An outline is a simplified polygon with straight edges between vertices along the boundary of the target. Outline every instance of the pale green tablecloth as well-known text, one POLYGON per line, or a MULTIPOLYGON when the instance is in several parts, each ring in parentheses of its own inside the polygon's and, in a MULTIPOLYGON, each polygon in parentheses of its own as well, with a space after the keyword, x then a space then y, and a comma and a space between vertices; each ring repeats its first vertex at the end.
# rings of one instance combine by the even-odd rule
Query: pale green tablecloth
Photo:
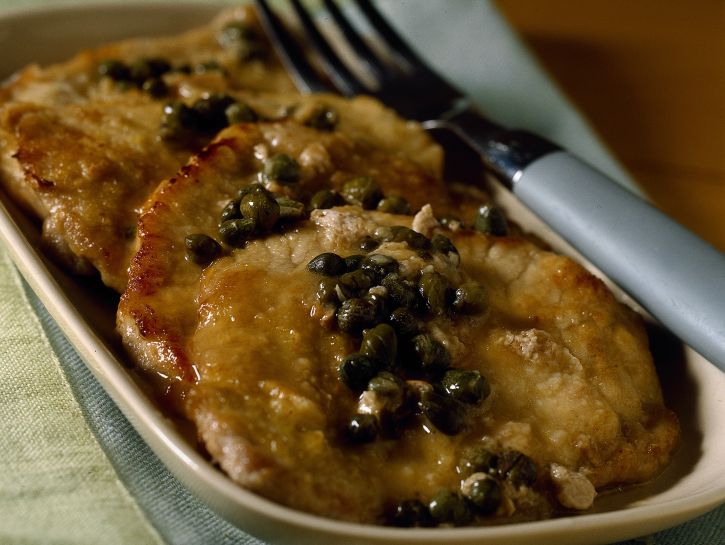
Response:
MULTIPOLYGON (((225 543, 257 544, 261 543, 217 517, 180 485, 153 455, 95 381, 42 306, 21 279, 4 251, 0 248, 0 545, 51 544, 215 545, 225 543)), ((476 94, 484 104, 497 104, 497 116, 507 122, 536 129, 572 146, 615 177, 627 178, 604 152, 583 123, 531 65, 498 74, 495 86, 450 62, 444 68, 476 94), (501 89, 531 88, 532 81, 539 87, 537 108, 524 100, 526 92, 512 92, 510 101, 501 101, 501 89), (517 109, 515 103, 529 105, 517 109)), ((723 545, 724 507, 670 531, 628 542, 652 545, 723 545)), ((459 17, 459 25, 477 25, 477 16, 491 22, 490 6, 485 2, 418 3, 415 17, 397 21, 412 34, 418 33, 429 9, 445 9, 449 20, 459 17)), ((501 47, 521 56, 519 47, 505 31, 500 38, 501 47)), ((30 0, 0 0, 0 8, 44 3, 30 0)), ((429 55, 446 55, 432 43, 429 55)), ((394 13, 407 8, 405 2, 390 7, 394 13)))

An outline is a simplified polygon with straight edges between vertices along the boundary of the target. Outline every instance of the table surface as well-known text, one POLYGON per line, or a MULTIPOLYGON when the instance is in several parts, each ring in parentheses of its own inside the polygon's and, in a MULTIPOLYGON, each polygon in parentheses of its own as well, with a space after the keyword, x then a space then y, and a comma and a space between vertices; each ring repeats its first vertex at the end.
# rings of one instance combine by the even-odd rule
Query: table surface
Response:
POLYGON ((720 249, 725 252, 725 38, 725 3, 720 0, 698 0, 694 2, 664 2, 660 0, 589 0, 583 3, 564 0, 495 0, 496 4, 565 93, 587 118, 611 150, 658 207, 720 249))

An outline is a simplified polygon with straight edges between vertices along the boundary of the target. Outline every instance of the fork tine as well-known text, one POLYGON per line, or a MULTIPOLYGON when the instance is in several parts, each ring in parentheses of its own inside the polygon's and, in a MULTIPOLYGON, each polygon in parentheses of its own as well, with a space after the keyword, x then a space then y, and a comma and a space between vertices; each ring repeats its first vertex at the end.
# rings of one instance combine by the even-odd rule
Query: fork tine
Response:
POLYGON ((270 37, 281 60, 288 72, 294 79, 299 89, 308 92, 329 92, 330 88, 319 76, 317 72, 307 60, 302 49, 271 10, 266 0, 255 0, 262 24, 270 37))
POLYGON ((337 24, 344 36, 350 46, 357 55, 358 59, 373 76, 379 81, 385 81, 389 79, 388 69, 386 67, 350 23, 337 5, 334 0, 324 0, 325 7, 337 24))
POLYGON ((318 29, 311 17, 299 0, 290 0, 310 41, 312 46, 319 56, 325 71, 339 91, 344 95, 350 96, 367 92, 367 88, 359 80, 347 67, 341 60, 318 29))
POLYGON ((358 6, 375 30, 380 35, 390 48, 408 64, 411 69, 420 70, 430 72, 428 65, 408 46, 394 29, 389 25, 385 19, 369 0, 355 0, 358 6))

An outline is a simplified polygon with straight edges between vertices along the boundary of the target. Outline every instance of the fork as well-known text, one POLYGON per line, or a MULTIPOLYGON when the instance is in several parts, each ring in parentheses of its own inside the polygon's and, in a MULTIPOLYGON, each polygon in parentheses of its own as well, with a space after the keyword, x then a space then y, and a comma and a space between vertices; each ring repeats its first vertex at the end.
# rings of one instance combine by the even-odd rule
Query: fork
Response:
POLYGON ((464 94, 437 74, 415 53, 386 21, 369 0, 356 0, 355 4, 389 51, 384 57, 375 53, 333 0, 323 0, 324 6, 368 77, 360 79, 343 61, 317 27, 314 18, 298 0, 290 0, 301 26, 308 45, 316 55, 327 78, 322 77, 307 59, 306 52, 271 9, 266 0, 256 0, 261 22, 299 90, 303 92, 338 92, 345 96, 364 94, 374 96, 406 118, 420 121, 424 128, 451 130, 480 155, 485 167, 532 211, 635 299, 665 326, 721 369, 725 371, 725 255, 666 216, 651 205, 555 144, 527 131, 504 128, 481 115, 464 94), (364 82, 372 77, 374 86, 364 82))

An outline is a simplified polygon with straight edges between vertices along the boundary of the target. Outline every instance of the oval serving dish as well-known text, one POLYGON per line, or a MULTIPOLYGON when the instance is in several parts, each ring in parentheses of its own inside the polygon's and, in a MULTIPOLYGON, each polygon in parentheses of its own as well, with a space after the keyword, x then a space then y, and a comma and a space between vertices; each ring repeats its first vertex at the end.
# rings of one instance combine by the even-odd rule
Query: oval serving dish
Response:
MULTIPOLYGON (((398 529, 345 523, 312 516, 277 505, 237 486, 210 463, 149 398, 130 370, 114 331, 114 298, 108 291, 63 273, 41 251, 39 228, 0 191, 0 237, 27 281, 69 338, 90 369, 142 437, 179 480, 223 516, 249 533, 276 543, 345 544, 375 543, 379 544, 428 543, 509 545, 521 543, 586 545, 611 542, 661 530, 697 516, 725 501, 725 474, 722 470, 722 454, 725 450, 725 376, 695 352, 652 327, 652 343, 667 403, 681 418, 683 434, 678 452, 667 470, 655 481, 638 487, 600 496, 593 510, 579 516, 502 526, 453 529, 398 529)), ((82 48, 127 37, 173 33, 211 19, 221 6, 210 4, 111 3, 11 11, 0 15, 0 74, 4 78, 29 62, 47 63, 65 59, 82 48)), ((586 261, 505 192, 491 189, 508 214, 529 230, 538 234, 559 251, 586 261)), ((513 50, 512 60, 527 66, 530 61, 513 50)), ((482 73, 492 74, 485 58, 481 60, 482 73)), ((621 298, 633 304, 625 295, 612 286, 621 298)), ((495 111, 496 104, 487 103, 487 108, 495 111)))

